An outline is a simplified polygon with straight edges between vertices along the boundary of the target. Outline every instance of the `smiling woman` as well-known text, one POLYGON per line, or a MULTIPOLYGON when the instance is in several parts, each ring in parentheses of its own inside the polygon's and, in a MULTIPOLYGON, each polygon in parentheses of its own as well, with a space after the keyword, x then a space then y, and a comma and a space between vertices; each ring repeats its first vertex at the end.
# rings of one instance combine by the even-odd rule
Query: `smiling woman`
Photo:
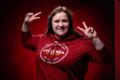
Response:
POLYGON ((69 27, 68 17, 67 16, 64 12, 61 12, 57 14, 53 17, 52 23, 53 27, 53 31, 55 32, 56 36, 61 37, 67 35, 69 27))
POLYGON ((50 14, 48 17, 48 33, 47 31, 48 34, 51 33, 53 34, 56 33, 55 36, 58 37, 62 37, 60 38, 73 34, 73 30, 74 32, 73 27, 73 23, 71 14, 70 10, 65 7, 60 7, 60 6, 56 8, 55 8, 50 14), (56 31, 57 30, 59 31, 56 31))
POLYGON ((37 64, 36 62, 37 68, 37 80, 84 80, 84 78, 86 74, 88 66, 88 62, 90 61, 96 63, 109 63, 112 59, 112 57, 108 50, 106 48, 103 42, 101 41, 93 27, 88 27, 84 21, 82 23, 84 27, 84 28, 78 27, 80 26, 77 27, 78 31, 82 31, 84 35, 84 36, 81 34, 76 32, 76 31, 73 27, 73 25, 72 16, 70 12, 66 7, 58 6, 51 12, 48 18, 48 29, 46 33, 45 31, 45 34, 36 35, 32 35, 30 29, 29 30, 30 25, 29 24, 33 21, 40 18, 39 15, 42 12, 39 12, 35 14, 31 13, 27 13, 27 14, 24 20, 22 28, 22 42, 25 47, 30 49, 31 50, 37 51, 36 55, 37 64))

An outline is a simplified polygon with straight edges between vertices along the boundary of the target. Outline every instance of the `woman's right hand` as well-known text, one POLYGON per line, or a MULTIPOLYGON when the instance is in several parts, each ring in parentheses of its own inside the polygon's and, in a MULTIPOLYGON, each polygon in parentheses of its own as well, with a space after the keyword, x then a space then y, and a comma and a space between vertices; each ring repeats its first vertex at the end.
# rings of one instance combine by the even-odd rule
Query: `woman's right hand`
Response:
POLYGON ((27 32, 30 31, 29 28, 30 25, 29 25, 31 22, 40 18, 41 17, 37 16, 41 14, 41 12, 39 12, 34 14, 32 13, 27 13, 23 23, 21 31, 22 29, 23 32, 27 32))
POLYGON ((37 16, 41 14, 41 10, 40 12, 34 14, 29 12, 30 13, 27 13, 25 18, 24 21, 25 23, 29 23, 40 18, 40 16, 37 16))

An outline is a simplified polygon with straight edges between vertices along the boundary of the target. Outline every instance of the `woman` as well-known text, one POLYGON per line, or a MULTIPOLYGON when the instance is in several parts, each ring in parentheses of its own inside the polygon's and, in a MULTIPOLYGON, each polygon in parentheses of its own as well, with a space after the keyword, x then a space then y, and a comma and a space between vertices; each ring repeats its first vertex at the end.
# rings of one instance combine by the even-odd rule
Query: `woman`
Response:
POLYGON ((82 23, 84 27, 84 28, 79 27, 78 25, 77 30, 78 31, 82 31, 85 35, 86 37, 76 32, 76 31, 73 26, 73 23, 71 14, 69 10, 65 7, 60 6, 58 7, 57 7, 52 11, 48 17, 48 29, 45 34, 36 35, 32 35, 29 28, 30 27, 29 24, 33 21, 40 18, 38 15, 42 13, 40 12, 39 12, 35 14, 31 13, 27 13, 27 14, 23 23, 22 30, 22 42, 24 46, 28 48, 37 52, 37 58, 36 56, 37 66, 37 80, 84 80, 84 77, 87 71, 89 61, 99 63, 106 63, 110 62, 111 58, 111 56, 110 54, 105 47, 103 43, 97 35, 96 31, 92 28, 94 27, 88 27, 84 21, 82 23))

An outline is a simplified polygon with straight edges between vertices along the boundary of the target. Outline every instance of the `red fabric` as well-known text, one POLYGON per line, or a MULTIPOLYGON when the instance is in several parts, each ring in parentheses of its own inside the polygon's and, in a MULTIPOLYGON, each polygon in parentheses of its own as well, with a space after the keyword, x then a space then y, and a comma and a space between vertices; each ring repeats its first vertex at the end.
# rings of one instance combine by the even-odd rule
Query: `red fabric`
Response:
POLYGON ((43 35, 31 36, 33 35, 29 32, 22 32, 22 41, 24 46, 28 48, 37 52, 36 56, 37 70, 37 80, 84 80, 84 77, 87 71, 88 66, 88 62, 90 61, 98 63, 108 63, 111 59, 110 54, 105 47, 101 50, 100 51, 96 51, 90 40, 86 38, 79 38, 78 36, 74 35, 71 36, 67 38, 63 39, 57 39, 53 36, 55 35, 43 35))

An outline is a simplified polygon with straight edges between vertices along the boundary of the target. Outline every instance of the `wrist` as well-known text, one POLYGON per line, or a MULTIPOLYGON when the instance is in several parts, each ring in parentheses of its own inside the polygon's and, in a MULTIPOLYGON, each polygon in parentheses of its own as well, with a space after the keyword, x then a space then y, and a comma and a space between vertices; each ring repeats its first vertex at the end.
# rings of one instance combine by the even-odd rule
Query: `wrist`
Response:
POLYGON ((100 38, 97 36, 96 36, 92 38, 92 40, 96 40, 100 38))
POLYGON ((24 20, 22 27, 22 31, 24 32, 28 32, 29 30, 30 25, 29 22, 25 22, 24 20))
POLYGON ((95 46, 96 50, 100 50, 104 47, 104 43, 102 42, 98 36, 97 36, 93 38, 92 41, 93 45, 95 46))

